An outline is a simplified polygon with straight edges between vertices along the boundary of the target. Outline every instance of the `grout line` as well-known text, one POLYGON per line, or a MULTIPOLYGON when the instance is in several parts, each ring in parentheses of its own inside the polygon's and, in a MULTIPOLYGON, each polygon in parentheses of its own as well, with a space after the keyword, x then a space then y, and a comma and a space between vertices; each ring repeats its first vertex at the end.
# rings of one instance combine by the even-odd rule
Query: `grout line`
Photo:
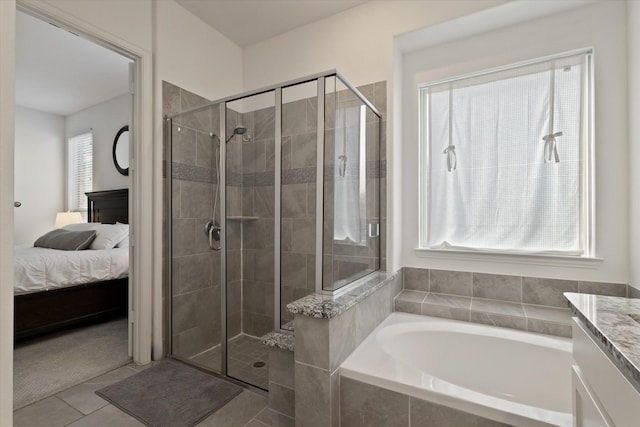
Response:
POLYGON ((330 370, 328 369, 321 368, 307 363, 296 360, 294 360, 294 363, 300 364, 305 366, 320 370, 328 373, 331 374, 330 370))

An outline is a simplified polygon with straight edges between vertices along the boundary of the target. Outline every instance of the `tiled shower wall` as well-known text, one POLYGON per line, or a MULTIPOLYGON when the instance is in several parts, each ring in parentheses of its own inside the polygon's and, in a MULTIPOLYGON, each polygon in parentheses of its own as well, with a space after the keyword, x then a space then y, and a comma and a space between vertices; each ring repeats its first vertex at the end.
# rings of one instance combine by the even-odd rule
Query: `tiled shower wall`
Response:
MULTIPOLYGON (((174 121, 172 132, 173 136, 172 165, 164 168, 171 171, 172 187, 172 283, 172 353, 184 357, 190 357, 220 343, 220 252, 210 251, 204 229, 205 223, 211 219, 213 196, 217 184, 213 153, 218 141, 209 134, 218 130, 219 112, 215 107, 197 113, 183 116, 174 121)), ((163 81, 163 114, 172 115, 208 102, 203 98, 163 81)))
POLYGON ((233 186, 240 203, 240 215, 245 219, 241 221, 230 220, 231 212, 227 215, 227 224, 232 223, 241 228, 242 258, 242 328, 244 333, 259 337, 274 329, 274 182, 275 170, 273 161, 275 126, 274 107, 227 116, 227 132, 232 132, 235 127, 241 125, 246 127, 251 140, 243 143, 238 135, 228 145, 228 160, 237 160, 236 169, 228 177, 229 186, 233 186))

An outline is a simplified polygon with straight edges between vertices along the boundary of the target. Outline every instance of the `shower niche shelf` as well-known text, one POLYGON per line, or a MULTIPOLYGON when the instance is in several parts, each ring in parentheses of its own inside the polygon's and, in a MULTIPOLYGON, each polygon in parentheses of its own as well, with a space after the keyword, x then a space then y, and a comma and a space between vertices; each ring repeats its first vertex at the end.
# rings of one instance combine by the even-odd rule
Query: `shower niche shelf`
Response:
POLYGON ((226 217, 227 221, 254 221, 259 219, 259 217, 253 216, 228 216, 226 217))

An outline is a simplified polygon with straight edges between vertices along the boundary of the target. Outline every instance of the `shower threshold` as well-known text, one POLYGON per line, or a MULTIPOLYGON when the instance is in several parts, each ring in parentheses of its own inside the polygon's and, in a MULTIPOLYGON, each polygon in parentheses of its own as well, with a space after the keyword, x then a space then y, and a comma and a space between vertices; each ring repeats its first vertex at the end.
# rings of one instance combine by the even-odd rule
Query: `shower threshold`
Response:
MULTIPOLYGON (((263 344, 259 338, 244 334, 239 334, 230 340, 228 344, 228 376, 232 377, 266 390, 268 387, 268 354, 269 348, 263 344)), ((217 345, 188 359, 199 365, 216 372, 220 372, 221 362, 221 346, 217 345)))

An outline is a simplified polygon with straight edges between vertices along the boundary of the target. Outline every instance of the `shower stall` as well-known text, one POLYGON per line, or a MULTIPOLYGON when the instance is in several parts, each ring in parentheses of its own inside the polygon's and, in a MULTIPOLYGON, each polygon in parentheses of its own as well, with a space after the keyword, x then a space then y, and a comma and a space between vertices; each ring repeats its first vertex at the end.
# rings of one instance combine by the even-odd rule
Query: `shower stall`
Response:
POLYGON ((380 268, 380 115, 372 103, 334 70, 205 104, 166 118, 167 165, 171 174, 166 196, 171 200, 167 217, 167 268, 170 279, 170 356, 266 390, 268 382, 267 349, 260 341, 260 337, 272 331, 292 329, 293 318, 286 308, 287 304, 314 292, 334 295, 347 289, 348 285, 380 268))

